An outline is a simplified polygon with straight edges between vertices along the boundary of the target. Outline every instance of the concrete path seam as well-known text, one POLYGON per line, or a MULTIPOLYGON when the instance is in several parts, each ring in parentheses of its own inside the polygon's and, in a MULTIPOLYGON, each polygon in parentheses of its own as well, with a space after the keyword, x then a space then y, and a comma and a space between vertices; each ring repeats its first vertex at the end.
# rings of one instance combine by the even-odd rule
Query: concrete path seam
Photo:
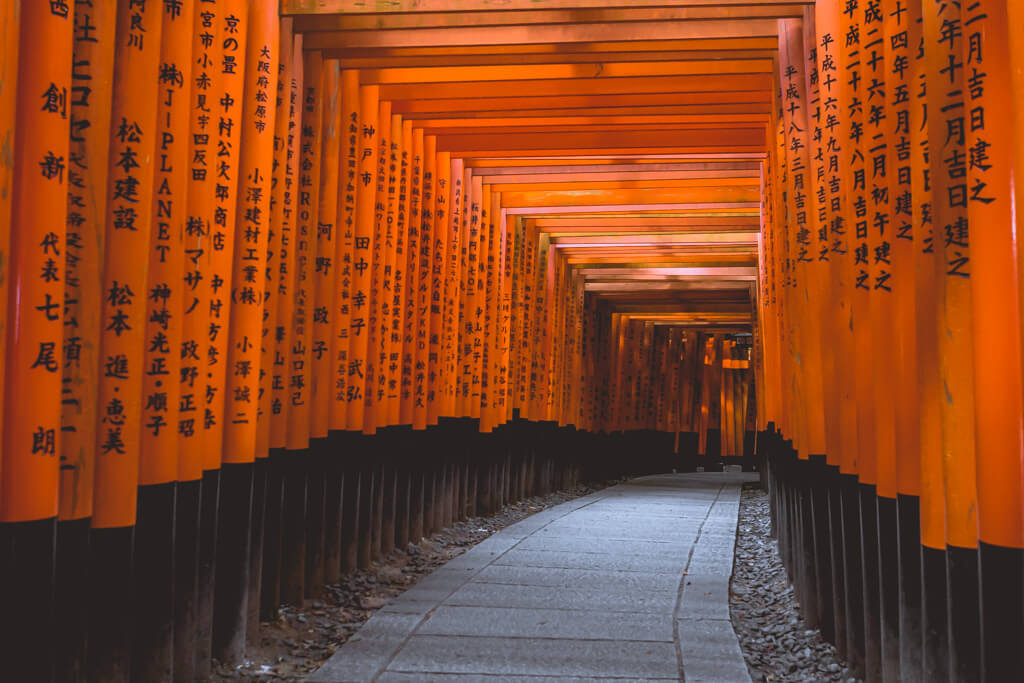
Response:
POLYGON ((708 507, 707 511, 699 527, 689 552, 685 566, 681 574, 675 607, 673 613, 673 637, 678 660, 679 674, 679 681, 685 682, 684 662, 682 656, 682 646, 679 636, 679 614, 685 589, 687 575, 693 555, 700 538, 705 523, 710 516, 715 504, 718 500, 725 485, 721 485, 714 499, 708 507))

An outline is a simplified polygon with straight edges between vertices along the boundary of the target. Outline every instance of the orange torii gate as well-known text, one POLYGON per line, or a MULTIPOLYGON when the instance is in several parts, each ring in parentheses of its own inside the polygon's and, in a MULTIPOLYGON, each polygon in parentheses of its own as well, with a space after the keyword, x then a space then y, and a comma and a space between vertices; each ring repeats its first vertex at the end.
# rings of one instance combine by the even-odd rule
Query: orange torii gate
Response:
POLYGON ((350 571, 460 519, 586 476, 741 464, 766 468, 780 548, 808 619, 867 680, 1007 680, 1019 672, 1024 624, 1024 408, 1021 354, 1022 254, 1016 225, 1024 144, 1019 4, 983 0, 964 6, 932 0, 691 0, 626 8, 611 0, 422 0, 371 6, 356 0, 256 0, 40 2, 9 0, 0 9, 0 136, 9 152, 0 167, 2 451, 0 455, 0 587, 18 629, 0 642, 16 679, 193 680, 209 678, 211 658, 236 663, 281 602, 298 603, 350 571))

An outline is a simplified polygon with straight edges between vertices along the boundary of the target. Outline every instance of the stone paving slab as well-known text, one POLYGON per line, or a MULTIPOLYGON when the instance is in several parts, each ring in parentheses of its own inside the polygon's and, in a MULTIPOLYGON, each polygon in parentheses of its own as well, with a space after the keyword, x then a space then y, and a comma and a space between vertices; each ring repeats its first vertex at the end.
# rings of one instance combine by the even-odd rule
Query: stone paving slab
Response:
POLYGON ((617 571, 674 572, 679 569, 679 560, 674 556, 663 557, 657 556, 620 556, 591 553, 582 553, 554 550, 526 550, 515 548, 495 561, 494 565, 524 566, 587 569, 604 569, 617 571))
POLYGON ((554 550, 570 552, 584 552, 621 555, 639 555, 673 553, 685 553, 692 543, 682 542, 637 541, 600 538, 559 537, 547 538, 538 533, 521 540, 516 547, 525 550, 554 550))
MULTIPOLYGON (((678 681, 677 677, 665 678, 606 677, 526 676, 515 676, 472 674, 440 674, 432 673, 428 678, 433 683, 465 683, 471 681, 482 681, 486 683, 590 683, 604 681, 612 681, 620 683, 645 683, 649 681, 678 681)), ((376 679, 380 683, 405 683, 409 682, 422 683, 423 679, 423 673, 400 673, 386 672, 376 679)))
POLYGON ((728 598, 741 483, 755 479, 735 472, 647 476, 549 509, 502 530, 435 571, 375 614, 351 640, 307 680, 317 683, 349 681, 578 681, 633 680, 750 681, 729 617, 728 598))
POLYGON ((591 570, 521 566, 492 565, 482 570, 474 576, 473 583, 496 583, 529 586, 560 586, 606 590, 657 591, 676 591, 679 583, 679 572, 619 572, 611 570, 595 569, 591 570))
POLYGON ((416 632, 425 635, 466 635, 532 638, 555 638, 579 640, 623 640, 673 643, 673 618, 671 614, 647 614, 582 610, 538 609, 455 606, 442 606, 435 609, 416 632))
POLYGON ((626 641, 514 638, 502 637, 428 636, 414 635, 387 668, 391 671, 515 675, 594 676, 606 675, 651 678, 665 678, 679 674, 674 644, 626 641))
POLYGON ((666 591, 645 591, 639 592, 627 589, 586 588, 563 586, 521 586, 470 582, 443 601, 449 605, 475 605, 479 606, 575 609, 585 606, 598 610, 613 612, 672 613, 677 599, 677 589, 666 591))

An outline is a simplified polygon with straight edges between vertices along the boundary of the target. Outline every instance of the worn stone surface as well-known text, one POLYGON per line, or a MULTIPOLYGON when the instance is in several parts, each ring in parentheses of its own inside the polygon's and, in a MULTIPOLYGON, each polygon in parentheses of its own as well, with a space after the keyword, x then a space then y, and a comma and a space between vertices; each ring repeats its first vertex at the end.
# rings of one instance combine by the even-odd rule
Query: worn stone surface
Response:
POLYGON ((679 680, 684 674, 688 681, 750 681, 729 617, 728 590, 741 483, 752 478, 735 472, 644 477, 579 498, 513 525, 475 547, 393 601, 384 609, 393 619, 378 626, 373 620, 355 637, 308 680, 317 683, 364 680, 679 680), (386 662, 380 653, 385 645, 392 648, 386 662), (399 623, 409 627, 404 635, 397 632, 399 623))
POLYGON ((750 487, 743 490, 730 603, 733 627, 738 636, 751 677, 755 681, 806 683, 825 681, 858 683, 838 656, 834 647, 823 640, 819 631, 810 627, 803 619, 792 587, 778 553, 777 544, 771 537, 768 495, 759 489, 750 487))
MULTIPOLYGON (((357 641, 353 636, 369 619, 391 614, 415 617, 408 629, 413 628, 442 599, 464 584, 467 578, 491 563, 504 543, 483 545, 486 552, 471 556, 463 554, 469 548, 481 545, 498 530, 518 527, 520 535, 529 533, 530 524, 543 526, 553 519, 546 516, 558 505, 586 505, 589 493, 617 482, 590 482, 571 490, 529 498, 504 508, 491 517, 476 517, 457 523, 427 539, 398 550, 366 569, 345 576, 340 584, 327 586, 322 596, 301 606, 281 606, 276 622, 260 624, 260 642, 248 644, 246 661, 239 667, 217 666, 213 680, 299 681, 315 670, 347 641, 366 655, 359 666, 372 669, 373 658, 383 652, 388 658, 395 643, 383 639, 367 642, 366 638, 357 641), (394 597, 404 593, 406 600, 393 602, 394 597)), ((366 636, 387 623, 393 633, 394 619, 378 619, 366 636)))

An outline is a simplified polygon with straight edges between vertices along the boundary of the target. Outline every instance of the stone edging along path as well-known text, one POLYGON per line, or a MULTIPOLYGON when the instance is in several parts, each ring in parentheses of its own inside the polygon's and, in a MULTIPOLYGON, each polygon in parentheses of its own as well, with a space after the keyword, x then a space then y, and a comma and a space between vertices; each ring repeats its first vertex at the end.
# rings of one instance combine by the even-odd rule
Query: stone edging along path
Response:
POLYGON ((310 683, 339 683, 343 681, 435 681, 498 678, 528 680, 619 679, 707 681, 750 681, 730 619, 728 599, 741 485, 753 477, 736 472, 645 476, 553 507, 509 526, 433 572, 381 610, 310 678, 310 683))

